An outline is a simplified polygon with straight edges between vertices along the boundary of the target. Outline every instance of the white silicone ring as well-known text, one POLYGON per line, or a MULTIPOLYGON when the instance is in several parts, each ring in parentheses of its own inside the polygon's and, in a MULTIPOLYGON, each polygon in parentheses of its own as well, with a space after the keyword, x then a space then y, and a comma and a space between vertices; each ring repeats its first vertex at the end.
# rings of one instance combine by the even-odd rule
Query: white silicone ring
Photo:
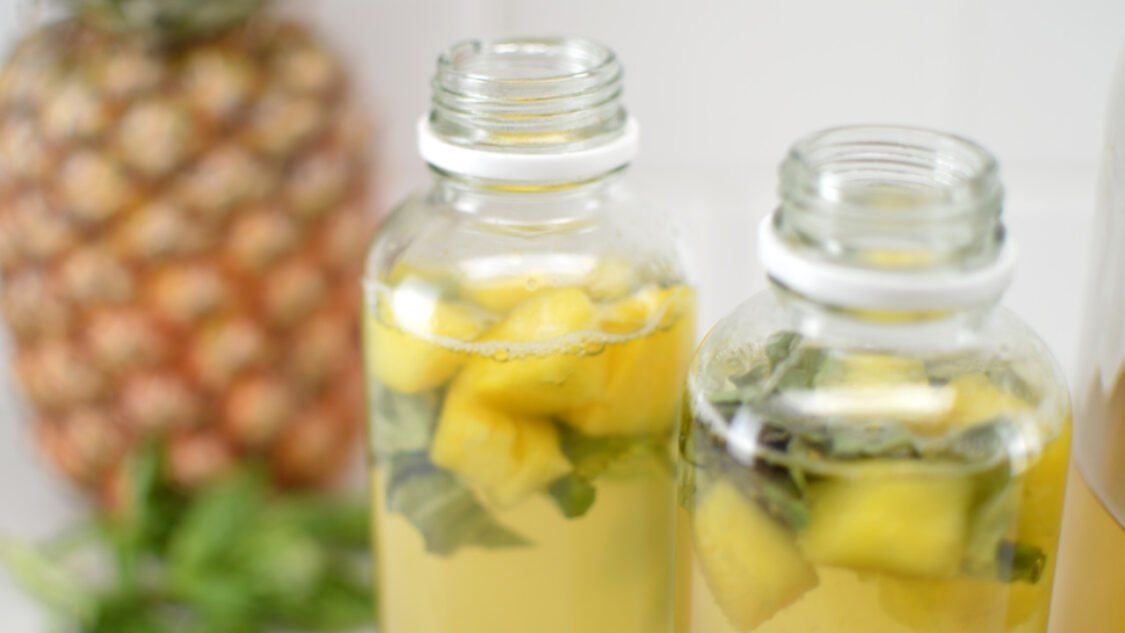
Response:
POLYGON ((418 148, 423 159, 429 164, 444 171, 478 178, 525 182, 575 182, 589 179, 614 170, 631 162, 636 156, 639 145, 639 127, 634 119, 628 118, 621 135, 604 144, 570 152, 550 154, 536 154, 489 151, 463 147, 449 143, 438 137, 431 128, 427 117, 423 117, 418 125, 418 148))
POLYGON ((759 226, 759 257, 768 275, 783 286, 817 301, 844 308, 917 310, 934 310, 969 307, 997 300, 1011 281, 1015 260, 1015 248, 1009 239, 1005 241, 995 261, 984 268, 968 272, 945 271, 907 274, 885 271, 841 267, 803 256, 784 244, 776 230, 775 215, 771 214, 759 226))

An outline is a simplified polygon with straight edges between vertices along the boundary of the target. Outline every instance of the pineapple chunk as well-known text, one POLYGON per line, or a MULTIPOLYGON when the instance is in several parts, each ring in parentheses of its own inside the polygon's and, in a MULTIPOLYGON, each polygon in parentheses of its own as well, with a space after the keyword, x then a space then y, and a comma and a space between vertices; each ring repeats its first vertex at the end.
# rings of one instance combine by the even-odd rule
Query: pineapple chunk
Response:
POLYGON ((621 259, 606 258, 598 261, 591 271, 583 273, 570 273, 535 271, 509 276, 467 281, 461 285, 463 298, 495 313, 506 313, 547 288, 563 286, 574 286, 584 288, 590 297, 598 301, 615 299, 623 296, 631 290, 636 282, 636 270, 630 263, 621 259))
POLYGON ((958 573, 967 537, 970 510, 973 494, 972 484, 968 477, 928 476, 893 471, 877 463, 860 467, 856 478, 831 480, 810 486, 810 518, 808 527, 799 535, 799 542, 807 557, 818 564, 933 578, 946 578, 958 573))
POLYGON ((563 421, 588 435, 630 434, 659 432, 670 428, 675 421, 681 389, 694 346, 694 296, 689 288, 676 288, 645 293, 653 296, 632 298, 617 303, 601 321, 605 329, 637 330, 648 324, 658 308, 664 310, 664 322, 670 326, 625 343, 611 345, 607 350, 608 370, 606 388, 598 394, 598 399, 563 415, 563 421))
POLYGON ((816 387, 874 387, 912 385, 928 386, 928 378, 923 361, 917 359, 878 353, 853 353, 842 356, 832 357, 826 361, 816 377, 816 387))
POLYGON ((930 386, 924 363, 918 359, 878 353, 847 353, 829 356, 814 376, 814 389, 805 396, 805 407, 810 414, 866 420, 877 419, 895 419, 924 431, 947 412, 951 398, 946 392, 930 386))
POLYGON ((974 373, 960 376, 950 381, 947 387, 953 391, 954 395, 953 405, 946 418, 946 423, 951 426, 960 427, 970 426, 988 421, 1000 415, 1007 413, 1027 412, 1032 410, 1027 402, 999 388, 983 373, 974 373))
POLYGON ((461 293, 464 298, 487 310, 500 314, 506 313, 530 298, 542 289, 551 285, 551 277, 545 273, 533 272, 526 274, 475 281, 467 281, 461 284, 461 293))
POLYGON ((553 339, 592 330, 595 324, 595 309, 588 296, 578 288, 563 288, 543 291, 514 309, 507 318, 485 336, 488 341, 517 343, 544 342, 544 353, 517 355, 507 359, 483 358, 474 360, 466 370, 472 377, 473 388, 482 400, 494 406, 516 414, 532 416, 554 416, 589 402, 605 389, 608 367, 607 356, 600 349, 588 354, 575 349, 553 349, 553 339))
POLYGON ((561 450, 557 428, 546 419, 513 415, 486 405, 474 397, 471 383, 463 377, 454 382, 447 395, 430 451, 431 461, 455 473, 483 492, 490 500, 501 506, 512 506, 570 471, 571 465, 561 450))
POLYGON ((720 480, 709 489, 695 510, 693 520, 695 548, 708 584, 717 602, 733 626, 740 631, 750 631, 815 587, 818 581, 814 568, 804 559, 788 533, 758 507, 744 498, 733 485, 720 480))
POLYGON ((583 284, 593 299, 600 301, 613 300, 624 296, 632 290, 637 282, 637 271, 634 265, 626 260, 617 258, 603 258, 585 279, 583 284))
MULTIPOLYGON (((384 304, 381 319, 372 317, 367 320, 369 356, 372 371, 378 379, 392 389, 405 393, 416 393, 436 388, 448 382, 468 359, 467 354, 446 348, 389 324, 397 321, 390 305, 384 304)), ((471 342, 480 335, 484 328, 482 321, 468 308, 440 301, 433 303, 423 323, 400 323, 419 333, 471 342)))

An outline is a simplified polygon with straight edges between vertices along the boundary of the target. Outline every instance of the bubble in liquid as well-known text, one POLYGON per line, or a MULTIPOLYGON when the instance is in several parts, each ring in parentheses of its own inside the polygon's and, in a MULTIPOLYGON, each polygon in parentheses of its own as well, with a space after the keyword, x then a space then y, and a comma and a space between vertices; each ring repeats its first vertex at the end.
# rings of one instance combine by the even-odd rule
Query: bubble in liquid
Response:
POLYGON ((578 352, 583 355, 593 356, 602 353, 606 347, 606 342, 603 340, 594 339, 592 340, 588 340, 583 342, 578 352))
POLYGON ((525 283, 526 290, 529 292, 536 292, 539 288, 540 284, 538 279, 534 277, 529 277, 525 283))
POLYGON ((505 362, 509 360, 511 355, 508 349, 498 348, 491 353, 490 357, 494 360, 498 362, 505 362))

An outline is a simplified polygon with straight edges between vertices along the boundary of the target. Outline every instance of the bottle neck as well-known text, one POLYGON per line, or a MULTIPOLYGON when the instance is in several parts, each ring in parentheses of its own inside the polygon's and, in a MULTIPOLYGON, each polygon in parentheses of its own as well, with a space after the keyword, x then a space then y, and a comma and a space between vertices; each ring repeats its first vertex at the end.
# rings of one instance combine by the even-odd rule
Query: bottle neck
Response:
POLYGON ((468 180, 504 183, 506 189, 561 189, 597 180, 627 165, 636 154, 639 136, 637 123, 627 115, 623 102, 623 69, 611 50, 592 42, 573 38, 523 38, 486 41, 468 41, 454 45, 441 56, 433 85, 432 110, 418 125, 419 152, 436 171, 468 180))
POLYGON ((962 311, 995 304, 1010 280, 1015 254, 1001 223, 1002 193, 995 160, 985 150, 966 140, 931 130, 880 126, 828 129, 796 143, 781 168, 780 207, 759 227, 760 256, 772 281, 814 302, 856 314, 911 315, 962 311))
POLYGON ((471 216, 477 221, 514 227, 549 227, 559 230, 567 226, 575 227, 594 220, 607 211, 609 201, 615 198, 626 171, 626 166, 585 180, 569 182, 528 182, 478 178, 447 172, 431 167, 435 179, 434 194, 441 205, 455 212, 471 216))
POLYGON ((998 309, 998 302, 993 301, 965 307, 934 310, 873 309, 847 308, 829 305, 772 282, 771 290, 787 316, 788 325, 805 337, 848 346, 908 350, 931 350, 936 347, 953 348, 978 340, 992 314, 998 309))

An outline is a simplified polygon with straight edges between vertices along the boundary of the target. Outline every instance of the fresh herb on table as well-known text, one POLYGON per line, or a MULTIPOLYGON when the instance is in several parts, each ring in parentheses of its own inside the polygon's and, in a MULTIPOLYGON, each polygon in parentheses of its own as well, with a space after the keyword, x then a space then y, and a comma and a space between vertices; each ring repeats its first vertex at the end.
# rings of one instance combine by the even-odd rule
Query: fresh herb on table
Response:
POLYGON ((367 504, 361 499, 275 492, 262 469, 248 464, 188 496, 166 485, 160 475, 163 467, 155 449, 139 453, 127 468, 127 497, 119 509, 101 516, 64 542, 32 546, 9 540, 0 541, 0 560, 19 583, 40 599, 67 631, 90 633, 260 633, 283 630, 348 631, 371 624, 374 613, 367 504))

